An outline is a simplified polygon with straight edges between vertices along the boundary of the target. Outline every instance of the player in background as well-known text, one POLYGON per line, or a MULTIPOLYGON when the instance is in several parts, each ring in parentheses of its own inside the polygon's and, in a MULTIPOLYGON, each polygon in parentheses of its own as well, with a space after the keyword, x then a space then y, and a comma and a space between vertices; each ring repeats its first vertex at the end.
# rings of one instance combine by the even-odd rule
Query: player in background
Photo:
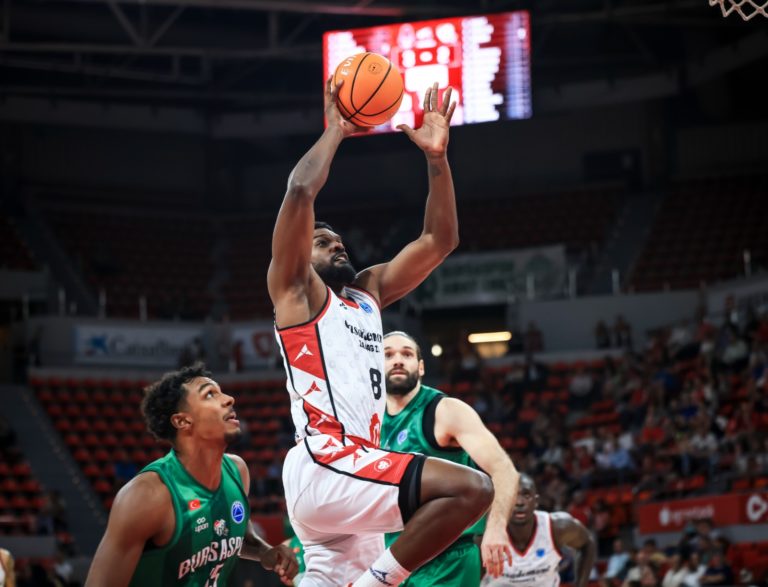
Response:
MULTIPOLYGON (((274 229, 267 287, 274 305, 276 337, 284 359, 297 443, 288 453, 283 471, 287 510, 292 525, 304 547, 305 573, 300 587, 347 585, 354 580, 354 587, 398 585, 414 570, 435 556, 485 513, 493 498, 493 486, 484 473, 443 460, 380 450, 380 430, 385 406, 383 337, 381 310, 418 286, 458 244, 458 225, 453 184, 447 154, 450 119, 455 108, 448 89, 440 106, 436 84, 425 91, 423 124, 417 131, 405 126, 399 127, 426 155, 429 186, 422 234, 388 262, 357 272, 351 264, 341 238, 328 224, 316 224, 313 204, 326 181, 334 155, 343 139, 360 130, 342 118, 335 101, 339 88, 329 78, 325 91, 326 130, 293 169, 274 229), (404 531, 390 549, 384 549, 383 532, 404 531)), ((362 229, 376 218, 360 218, 362 229)))
POLYGON ((238 557, 259 561, 268 569, 274 569, 287 586, 296 572, 296 562, 291 550, 282 545, 271 547, 256 534, 250 521, 248 495, 250 480, 248 468, 241 457, 225 453, 227 446, 238 439, 242 433, 234 408, 234 398, 225 394, 200 363, 167 374, 147 388, 142 407, 148 430, 159 439, 172 442, 172 449, 166 456, 151 463, 118 492, 111 510, 106 531, 94 557, 86 582, 86 587, 164 587, 175 586, 225 587, 238 557))
POLYGON ((579 555, 575 564, 575 576, 574 587, 587 587, 596 556, 596 544, 592 535, 581 523, 566 512, 549 513, 538 510, 538 495, 535 483, 528 474, 521 474, 515 508, 509 521, 508 530, 513 549, 511 561, 505 563, 502 576, 498 578, 486 577, 482 583, 483 587, 557 587, 560 583, 558 568, 563 547, 573 549, 579 555))
POLYGON ((14 559, 10 552, 6 549, 0 548, 0 587, 16 587, 16 583, 14 567, 14 559))
MULTIPOLYGON (((506 528, 515 500, 519 475, 512 462, 493 434, 487 429, 474 409, 461 400, 449 397, 436 389, 423 385, 424 367, 420 347, 413 337, 404 332, 389 332, 384 338, 387 407, 382 428, 382 447, 389 450, 415 452, 452 461, 470 467, 478 466, 490 476, 494 485, 495 497, 486 520, 482 519, 462 533, 458 540, 437 557, 413 573, 403 585, 411 587, 428 587, 434 585, 449 587, 477 587, 482 576, 481 559, 490 576, 501 575, 505 558, 513 556, 506 528), (474 539, 478 534, 483 536, 479 551, 474 539)), ((388 534, 385 539, 388 546, 399 534, 388 534)))

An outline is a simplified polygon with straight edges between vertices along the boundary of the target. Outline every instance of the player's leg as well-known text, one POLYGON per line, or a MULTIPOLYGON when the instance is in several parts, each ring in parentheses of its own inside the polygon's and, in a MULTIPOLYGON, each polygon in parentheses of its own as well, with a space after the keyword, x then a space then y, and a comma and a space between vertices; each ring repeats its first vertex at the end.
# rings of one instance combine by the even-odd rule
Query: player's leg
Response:
POLYGON ((482 472, 440 459, 428 458, 423 461, 418 509, 409 516, 403 531, 391 547, 392 554, 403 567, 412 571, 434 557, 457 539, 464 530, 478 520, 490 507, 494 493, 490 478, 482 472))
POLYGON ((481 581, 482 573, 482 564, 479 546, 475 544, 472 536, 466 536, 461 538, 439 555, 418 569, 403 583, 401 587, 432 587, 438 585, 442 587, 478 587, 481 581))
POLYGON ((382 582, 382 577, 386 577, 387 582, 396 585, 403 581, 415 570, 439 554, 455 541, 464 530, 480 518, 490 506, 494 495, 493 487, 489 477, 479 471, 440 459, 428 458, 418 455, 409 465, 400 484, 400 511, 405 525, 399 537, 352 586, 357 587, 378 587, 382 582))

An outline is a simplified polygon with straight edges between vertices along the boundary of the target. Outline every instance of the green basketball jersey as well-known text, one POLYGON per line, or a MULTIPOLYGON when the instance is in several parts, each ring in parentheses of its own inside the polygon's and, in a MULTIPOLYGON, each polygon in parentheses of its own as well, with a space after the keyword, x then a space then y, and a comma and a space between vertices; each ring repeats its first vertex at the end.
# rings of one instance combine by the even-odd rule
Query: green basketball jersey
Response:
MULTIPOLYGON (((413 452, 440 458, 474 468, 478 468, 468 454, 461 448, 445 448, 438 446, 434 436, 435 412, 437 404, 446 394, 423 384, 416 395, 398 415, 392 416, 385 411, 381 432, 381 447, 388 450, 403 452, 413 452)), ((483 534, 485 527, 485 517, 466 529, 463 534, 483 534)), ((387 547, 396 539, 399 533, 385 534, 387 547)))
POLYGON ((141 472, 151 471, 157 473, 168 488, 171 495, 176 523, 174 534, 167 545, 153 548, 150 544, 145 548, 130 583, 131 587, 175 586, 196 587, 224 587, 236 564, 249 521, 249 505, 236 464, 227 455, 223 457, 221 482, 218 490, 212 491, 199 484, 186 470, 172 449, 166 456, 149 464, 141 472))

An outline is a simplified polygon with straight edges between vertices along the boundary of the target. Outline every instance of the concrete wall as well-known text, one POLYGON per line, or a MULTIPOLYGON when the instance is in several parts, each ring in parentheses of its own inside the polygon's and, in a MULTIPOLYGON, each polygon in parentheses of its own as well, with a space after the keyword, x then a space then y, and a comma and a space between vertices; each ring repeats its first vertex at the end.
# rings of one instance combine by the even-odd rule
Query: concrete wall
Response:
POLYGON ((576 349, 587 349, 595 347, 594 329, 597 322, 603 319, 610 327, 619 313, 632 325, 635 348, 641 348, 645 341, 645 332, 656 327, 667 325, 685 318, 692 319, 700 298, 697 290, 686 291, 612 296, 600 296, 566 300, 522 302, 519 313, 520 327, 525 328, 530 321, 535 322, 544 333, 546 350, 551 351, 560 351, 576 349))

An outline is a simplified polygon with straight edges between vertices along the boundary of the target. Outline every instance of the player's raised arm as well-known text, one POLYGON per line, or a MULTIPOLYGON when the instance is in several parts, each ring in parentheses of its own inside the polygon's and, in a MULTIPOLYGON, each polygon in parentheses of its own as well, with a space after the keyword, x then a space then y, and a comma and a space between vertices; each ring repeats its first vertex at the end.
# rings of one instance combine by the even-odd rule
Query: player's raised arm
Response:
POLYGON ((447 158, 447 148, 449 137, 449 124, 457 103, 450 103, 452 89, 448 88, 444 95, 442 104, 438 104, 438 88, 436 83, 425 92, 423 124, 417 131, 404 124, 398 127, 426 154, 429 182, 429 193, 427 198, 423 230, 418 239, 410 243, 390 262, 372 267, 362 272, 358 278, 358 284, 379 297, 382 308, 398 300, 414 289, 458 246, 459 238, 454 186, 447 158))
POLYGON ((317 195, 326 182, 332 160, 341 141, 359 129, 342 118, 336 104, 336 96, 341 85, 333 86, 330 77, 326 84, 324 99, 325 113, 328 125, 320 138, 300 160, 290 174, 286 193, 277 218, 272 241, 272 257, 268 273, 268 290, 275 307, 277 321, 280 326, 287 326, 309 319, 309 304, 306 297, 313 282, 317 282, 317 288, 324 288, 318 279, 313 279, 310 264, 314 223, 314 202, 317 195))
MULTIPOLYGON (((135 478, 119 491, 112 506, 106 531, 93 559, 86 581, 86 587, 123 587, 129 585, 138 564, 146 543, 162 532, 167 521, 166 512, 173 512, 170 494, 155 473, 145 473, 135 478)), ((171 524, 169 539, 173 531, 171 524)))
POLYGON ((474 409, 462 401, 452 398, 445 398, 437 405, 435 417, 435 435, 441 445, 445 439, 452 444, 458 444, 472 459, 478 466, 490 476, 494 486, 494 499, 489 511, 486 528, 481 545, 482 560, 490 576, 497 576, 501 574, 505 558, 511 559, 512 553, 506 526, 515 503, 519 479, 519 474, 511 460, 492 433, 486 427, 474 409))
POLYGON ((551 515, 553 535, 555 542, 559 548, 565 546, 577 551, 579 555, 576 563, 574 587, 587 587, 596 556, 597 550, 595 541, 591 533, 577 520, 565 512, 556 512, 551 515))

